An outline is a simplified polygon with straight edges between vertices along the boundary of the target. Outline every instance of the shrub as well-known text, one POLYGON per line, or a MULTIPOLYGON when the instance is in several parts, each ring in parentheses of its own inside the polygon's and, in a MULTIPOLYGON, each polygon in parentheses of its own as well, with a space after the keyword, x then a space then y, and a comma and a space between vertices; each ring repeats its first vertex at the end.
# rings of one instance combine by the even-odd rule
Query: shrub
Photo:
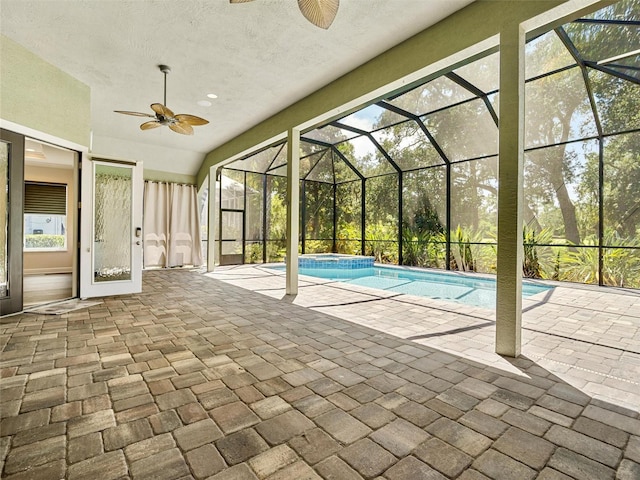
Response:
POLYGON ((24 247, 27 249, 43 249, 47 248, 54 249, 52 248, 61 249, 65 247, 65 235, 36 234, 29 234, 25 236, 25 240, 24 247))
POLYGON ((538 232, 536 230, 525 225, 523 228, 523 276, 527 278, 547 278, 547 272, 551 270, 550 266, 553 262, 552 253, 549 247, 544 247, 553 241, 551 230, 545 228, 538 232))

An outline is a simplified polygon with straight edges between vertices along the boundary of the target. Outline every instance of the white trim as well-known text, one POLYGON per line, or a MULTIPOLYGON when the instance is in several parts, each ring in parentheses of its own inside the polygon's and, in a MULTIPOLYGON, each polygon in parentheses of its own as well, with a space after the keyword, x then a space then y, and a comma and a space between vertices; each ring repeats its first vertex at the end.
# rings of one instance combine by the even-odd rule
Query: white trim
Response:
POLYGON ((62 253, 60 252, 65 253, 69 251, 69 250, 66 245, 64 247, 54 248, 56 247, 48 248, 31 248, 25 247, 23 244, 23 253, 62 253))
POLYGON ((92 161, 97 161, 118 162, 125 163, 131 165, 136 165, 142 161, 140 161, 124 158, 105 155, 101 155, 94 152, 88 153, 87 158, 92 161))
POLYGON ((294 129, 288 130, 287 147, 287 167, 286 218, 286 295, 296 295, 298 292, 299 281, 298 268, 298 253, 300 210, 300 191, 299 182, 300 148, 300 130, 294 129))
POLYGON ((521 25, 527 33, 543 28, 545 29, 551 24, 555 24, 559 22, 561 24, 566 23, 567 17, 571 17, 581 10, 594 6, 594 11, 612 4, 616 2, 597 0, 568 0, 563 3, 527 20, 523 21, 521 25))
POLYGON ((88 155, 83 159, 82 178, 82 202, 80 244, 80 259, 83 266, 80 272, 80 288, 79 297, 86 298, 134 293, 139 293, 142 289, 142 242, 140 238, 134 236, 137 227, 142 228, 143 176, 143 162, 110 162, 102 157, 93 159, 88 155), (121 240, 131 246, 131 278, 127 280, 115 281, 95 282, 94 275, 95 248, 94 241, 94 196, 95 166, 100 165, 110 165, 131 169, 132 195, 131 238, 121 240))
POLYGON ((217 179, 216 170, 214 167, 210 167, 210 171, 205 180, 207 182, 208 190, 207 201, 208 205, 207 232, 207 256, 206 260, 207 264, 207 272, 213 272, 215 267, 216 251, 216 244, 215 240, 218 227, 218 220, 220 213, 219 209, 216 209, 216 200, 217 192, 216 187, 217 179))
POLYGON ((271 146, 280 142, 286 141, 287 137, 287 132, 283 132, 255 145, 240 152, 224 160, 213 165, 211 165, 210 169, 215 169, 223 167, 243 157, 251 155, 256 153, 261 150, 271 146))
POLYGON ((70 267, 51 267, 49 268, 44 268, 26 269, 22 272, 24 276, 36 275, 59 274, 69 274, 73 273, 72 268, 70 267))
POLYGON ((26 127, 4 119, 0 118, 0 128, 12 131, 37 140, 68 149, 77 151, 83 154, 88 154, 88 147, 36 130, 29 127, 26 127))

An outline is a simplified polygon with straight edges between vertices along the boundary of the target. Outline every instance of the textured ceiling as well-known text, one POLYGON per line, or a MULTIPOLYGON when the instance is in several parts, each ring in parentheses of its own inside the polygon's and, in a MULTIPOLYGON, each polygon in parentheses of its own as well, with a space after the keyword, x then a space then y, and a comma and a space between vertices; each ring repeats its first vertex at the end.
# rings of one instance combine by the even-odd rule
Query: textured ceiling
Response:
POLYGON ((1 0, 0 32, 89 86, 91 90, 93 149, 95 153, 144 161, 145 168, 194 175, 206 153, 280 110, 468 4, 473 0, 342 0, 337 18, 327 31, 306 22, 294 0, 259 0, 249 3, 230 5, 228 0, 1 0), (165 128, 142 132, 138 127, 145 119, 117 114, 112 110, 129 110, 150 113, 149 104, 163 101, 163 76, 157 64, 168 64, 173 70, 168 76, 167 106, 177 113, 189 113, 209 119, 209 125, 196 127, 194 137, 181 136, 165 128), (206 99, 207 92, 218 95, 209 108, 196 103, 206 99))

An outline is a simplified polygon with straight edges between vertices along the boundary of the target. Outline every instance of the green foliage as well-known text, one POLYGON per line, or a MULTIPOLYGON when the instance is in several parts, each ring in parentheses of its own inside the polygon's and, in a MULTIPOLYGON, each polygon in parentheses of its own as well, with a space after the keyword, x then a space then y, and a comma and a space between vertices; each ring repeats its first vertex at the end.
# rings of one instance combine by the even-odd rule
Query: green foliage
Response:
POLYGON ((267 241, 267 262, 283 262, 286 255, 286 240, 278 240, 276 241, 267 241))
POLYGON ((365 254, 374 257, 376 262, 397 264, 398 260, 398 254, 397 231, 396 227, 380 222, 366 226, 366 231, 365 254))
MULTIPOLYGON (((549 147, 527 153, 525 165, 525 220, 536 228, 536 238, 525 238, 524 274, 536 277, 586 283, 598 283, 600 274, 605 285, 640 286, 637 270, 638 251, 616 247, 637 247, 640 231, 640 133, 625 133, 640 128, 640 89, 637 84, 593 69, 588 69, 588 78, 605 137, 602 147, 603 171, 600 164, 600 146, 596 140, 549 147), (600 222, 599 201, 600 187, 603 194, 604 245, 613 247, 603 249, 603 272, 598 272, 599 254, 597 235, 600 222), (569 247, 543 247, 544 243, 569 245, 569 247), (552 238, 540 238, 545 230, 553 233, 552 238)), ((527 145, 549 145, 596 134, 591 104, 585 96, 584 78, 575 68, 527 83, 527 145)), ((563 27, 584 57, 595 61, 607 56, 611 45, 629 45, 628 29, 622 28, 604 28, 596 24, 572 23, 563 27)), ((567 54, 554 32, 550 32, 527 46, 527 63, 537 72, 547 72, 565 65, 567 54)), ((604 8, 601 13, 608 18, 628 18, 629 10, 636 6, 633 2, 621 1, 604 8)))
MULTIPOLYGON (((604 150, 606 156, 604 194, 605 226, 614 230, 622 237, 640 237, 640 133, 629 134, 609 137, 604 150)), ((640 87, 637 87, 638 93, 638 107, 640 110, 640 87)))
POLYGON ((268 178, 267 213, 267 238, 270 240, 284 240, 286 237, 286 207, 285 203, 286 195, 286 178, 274 177, 269 176, 268 178))
POLYGON ((30 234, 26 234, 24 245, 25 249, 60 249, 64 248, 65 242, 65 235, 37 234, 36 235, 30 234))
POLYGON ((314 240, 331 238, 333 234, 333 185, 319 182, 306 182, 305 193, 305 199, 306 215, 304 227, 305 231, 305 238, 314 240))
POLYGON ((443 233, 430 231, 422 231, 405 227, 403 230, 403 264, 405 265, 434 268, 443 268, 445 261, 445 249, 446 239, 443 233))
POLYGON ((361 255, 362 251, 362 241, 358 240, 336 240, 336 253, 352 255, 361 255))
POLYGON ((306 240, 305 245, 305 252, 310 254, 315 253, 331 253, 332 247, 332 240, 306 240))
POLYGON ((552 241, 552 232, 548 229, 544 229, 536 234, 536 230, 525 225, 523 229, 523 276, 527 278, 548 278, 546 273, 553 261, 552 254, 550 247, 540 246, 547 245, 552 241))
POLYGON ((469 271, 477 271, 476 261, 474 258, 471 242, 477 242, 481 240, 481 236, 459 226, 451 234, 451 249, 452 253, 451 266, 452 270, 469 271))
POLYGON ((340 222, 337 227, 337 232, 336 247, 337 253, 357 255, 361 255, 361 246, 360 235, 361 237, 360 229, 356 227, 353 223, 340 222))
POLYGON ((606 285, 621 287, 640 288, 640 252, 627 249, 604 249, 603 283, 606 285))
POLYGON ((263 262, 263 249, 261 243, 251 243, 245 245, 245 263, 255 264, 263 262))
MULTIPOLYGON (((621 237, 615 232, 607 232, 602 242, 610 248, 603 248, 603 283, 606 285, 622 287, 640 288, 640 255, 638 250, 617 248, 622 246, 640 249, 640 241, 636 238, 627 238, 621 237)), ((558 280, 584 283, 597 284, 599 280, 598 269, 598 240, 595 235, 587 238, 583 244, 587 248, 566 248, 558 256, 559 265, 558 280)))
POLYGON ((473 256, 475 264, 476 272, 485 273, 490 273, 495 274, 497 270, 496 246, 492 244, 482 243, 472 244, 470 246, 473 256))

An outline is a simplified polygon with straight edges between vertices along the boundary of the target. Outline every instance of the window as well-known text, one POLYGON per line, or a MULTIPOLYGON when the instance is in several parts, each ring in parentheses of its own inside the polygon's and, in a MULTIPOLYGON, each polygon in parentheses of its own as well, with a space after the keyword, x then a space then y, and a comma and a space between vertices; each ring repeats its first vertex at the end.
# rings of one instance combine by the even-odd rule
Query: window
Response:
POLYGON ((66 209, 67 186, 63 184, 57 184, 25 182, 24 223, 24 251, 56 250, 66 250, 66 230, 67 226, 66 209))

